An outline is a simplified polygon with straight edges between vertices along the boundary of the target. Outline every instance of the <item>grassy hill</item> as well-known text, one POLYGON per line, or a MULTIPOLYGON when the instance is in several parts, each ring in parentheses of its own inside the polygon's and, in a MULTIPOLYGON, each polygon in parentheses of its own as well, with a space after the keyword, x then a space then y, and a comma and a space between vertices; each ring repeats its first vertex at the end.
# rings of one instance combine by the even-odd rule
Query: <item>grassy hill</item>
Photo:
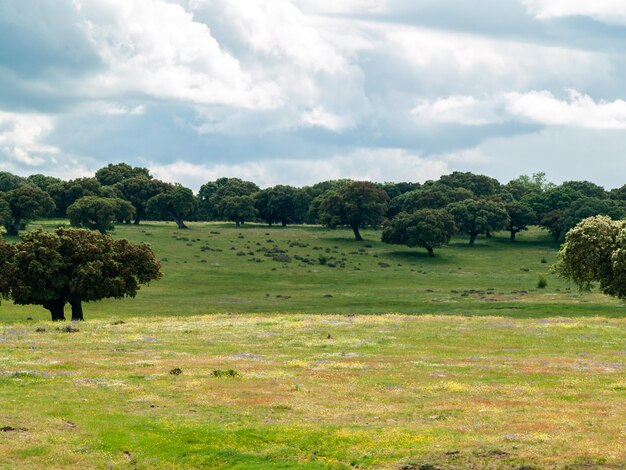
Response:
MULTIPOLYGON (((112 235, 150 243, 163 266, 163 279, 141 290, 136 299, 110 300, 85 305, 85 318, 126 317, 164 315, 182 316, 226 312, 251 313, 274 312, 329 313, 381 313, 481 315, 532 317, 595 315, 618 317, 625 315, 624 304, 599 294, 579 293, 575 287, 549 274, 549 265, 555 261, 557 247, 546 233, 536 229, 520 234, 518 242, 510 243, 504 232, 491 239, 482 238, 471 248, 464 237, 455 237, 449 245, 436 251, 437 257, 429 259, 424 250, 383 244, 378 231, 364 231, 365 242, 355 242, 350 230, 328 230, 317 227, 268 228, 264 226, 196 223, 188 230, 178 230, 173 223, 147 223, 139 226, 118 226, 112 235), (539 274, 545 274, 549 281, 546 289, 536 289, 539 274)), ((0 321, 22 320, 26 317, 46 320, 48 312, 37 306, 16 307, 5 301, 0 308, 0 321)), ((51 227, 59 222, 42 222, 40 226, 51 227)))

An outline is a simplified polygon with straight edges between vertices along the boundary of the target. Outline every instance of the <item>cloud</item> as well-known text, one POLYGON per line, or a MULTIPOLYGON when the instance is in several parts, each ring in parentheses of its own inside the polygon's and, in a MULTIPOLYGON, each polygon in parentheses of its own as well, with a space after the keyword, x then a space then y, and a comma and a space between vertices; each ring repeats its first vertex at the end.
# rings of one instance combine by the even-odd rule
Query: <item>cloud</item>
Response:
POLYGON ((40 114, 22 114, 0 111, 0 156, 15 164, 29 166, 43 165, 48 155, 60 153, 58 148, 41 142, 54 127, 54 119, 40 114))
POLYGON ((587 16, 595 19, 601 21, 614 24, 626 24, 626 3, 622 0, 523 0, 528 11, 538 19, 548 19, 572 16, 587 16))
POLYGON ((311 110, 303 113, 300 117, 300 122, 306 126, 321 127, 335 132, 339 132, 351 126, 350 120, 326 111, 323 107, 316 107, 311 110))
POLYGON ((196 190, 203 184, 223 176, 238 177, 255 182, 264 188, 278 184, 309 185, 323 180, 345 178, 383 182, 388 181, 425 181, 431 179, 438 179, 441 175, 451 172, 447 163, 441 160, 424 158, 418 155, 409 153, 401 149, 356 149, 349 153, 314 160, 272 159, 234 164, 221 163, 211 164, 194 164, 183 161, 162 165, 152 163, 148 165, 155 176, 168 181, 180 181, 196 190))
POLYGON ((411 112, 419 122, 442 124, 478 125, 497 124, 509 121, 519 121, 545 125, 576 127, 594 129, 626 129, 626 101, 616 100, 611 102, 595 101, 590 96, 582 94, 575 90, 568 90, 568 99, 560 100, 550 92, 544 90, 524 93, 511 92, 480 100, 472 96, 453 96, 432 101, 422 100, 411 112))

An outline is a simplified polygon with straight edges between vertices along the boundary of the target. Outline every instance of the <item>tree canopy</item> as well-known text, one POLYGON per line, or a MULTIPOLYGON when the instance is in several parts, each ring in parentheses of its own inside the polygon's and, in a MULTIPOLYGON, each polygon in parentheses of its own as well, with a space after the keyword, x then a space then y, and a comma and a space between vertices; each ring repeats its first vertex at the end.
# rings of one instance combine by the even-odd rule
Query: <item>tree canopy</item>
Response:
POLYGON ((574 282, 583 290, 590 290, 596 282, 603 293, 620 298, 626 298, 626 221, 615 221, 605 216, 595 216, 583 220, 567 233, 565 241, 559 252, 557 263, 554 268, 557 275, 574 282))
POLYGON ((473 245, 478 235, 500 230, 505 228, 509 221, 509 217, 503 204, 484 199, 479 200, 467 200, 448 205, 448 211, 453 215, 457 228, 462 232, 467 233, 470 237, 469 244, 473 245))
POLYGON ((12 190, 2 196, 7 203, 4 207, 4 211, 0 208, 0 214, 3 218, 0 222, 6 228, 8 235, 17 235, 26 223, 34 218, 46 215, 54 209, 54 202, 47 193, 34 186, 24 185, 12 190), (5 210, 8 205, 9 211, 5 210))
POLYGON ((359 227, 381 225, 388 206, 389 200, 386 192, 373 183, 365 181, 354 181, 332 192, 324 198, 319 207, 319 214, 320 222, 332 228, 341 225, 346 225, 352 228, 356 240, 361 242, 362 238, 359 227))
POLYGON ((114 222, 119 221, 129 221, 134 217, 135 210, 130 202, 117 198, 105 198, 94 196, 86 196, 78 200, 68 207, 67 212, 71 225, 75 227, 82 227, 99 231, 103 234, 114 228, 114 222))
POLYGON ((386 243, 406 245, 410 247, 418 246, 427 250, 429 256, 434 257, 434 249, 448 243, 450 239, 456 230, 454 219, 449 212, 444 209, 422 209, 411 213, 402 213, 385 224, 382 236, 382 241, 386 243))
POLYGON ((100 169, 95 173, 95 178, 104 186, 112 186, 126 179, 137 177, 141 177, 151 179, 151 176, 148 169, 140 167, 133 167, 126 163, 119 163, 117 164, 108 164, 107 166, 100 169))
POLYGON ((146 212, 151 216, 158 219, 170 219, 176 222, 178 228, 183 229, 187 228, 184 222, 197 208, 197 201, 191 189, 181 186, 183 185, 175 184, 170 189, 151 198, 147 203, 146 208, 146 212))
POLYGON ((7 244, 0 241, 0 264, 3 268, 0 272, 0 294, 20 305, 34 304, 39 305, 50 311, 53 321, 65 320, 64 305, 69 302, 72 308, 72 320, 83 320, 82 301, 96 301, 106 298, 134 297, 141 285, 160 278, 160 265, 149 246, 144 244, 134 245, 126 240, 115 240, 109 236, 82 229, 61 229, 54 232, 36 231, 23 234, 22 241, 7 249, 7 244))

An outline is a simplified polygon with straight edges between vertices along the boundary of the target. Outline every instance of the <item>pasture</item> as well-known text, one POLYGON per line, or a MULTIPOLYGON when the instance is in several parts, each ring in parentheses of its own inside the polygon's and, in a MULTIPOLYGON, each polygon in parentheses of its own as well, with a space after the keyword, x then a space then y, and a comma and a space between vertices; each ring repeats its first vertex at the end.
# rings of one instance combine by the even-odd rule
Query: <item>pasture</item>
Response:
MULTIPOLYGON (((365 242, 354 242, 349 231, 309 227, 271 228, 255 225, 193 224, 190 230, 177 230, 172 223, 117 227, 113 236, 149 242, 163 265, 164 279, 142 289, 136 298, 86 304, 84 324, 52 324, 42 307, 21 307, 4 301, 0 307, 0 468, 330 468, 451 469, 474 468, 623 468, 625 462, 626 386, 624 368, 626 325, 623 304, 595 293, 582 293, 548 273, 557 247, 538 229, 525 233, 512 245, 502 233, 491 239, 481 238, 473 248, 460 236, 429 259, 422 250, 381 244, 379 231, 364 231, 365 242), (537 289, 538 275, 547 275, 548 287, 537 289)), ((46 220, 39 225, 49 229, 58 222, 46 220)))

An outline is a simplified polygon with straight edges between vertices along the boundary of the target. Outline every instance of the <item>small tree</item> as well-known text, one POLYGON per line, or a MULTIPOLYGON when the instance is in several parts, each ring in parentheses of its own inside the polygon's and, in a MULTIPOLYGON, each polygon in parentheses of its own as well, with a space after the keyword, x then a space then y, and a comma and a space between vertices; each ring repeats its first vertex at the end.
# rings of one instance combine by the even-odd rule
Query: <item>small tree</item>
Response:
POLYGON ((146 217, 147 205, 150 199, 171 189, 171 185, 162 181, 150 178, 146 176, 137 176, 124 179, 114 185, 119 192, 122 198, 130 202, 135 209, 134 224, 138 224, 146 217))
POLYGON ((509 217, 509 222, 506 227, 506 230, 510 232, 510 241, 514 243, 517 233, 528 229, 528 226, 537 222, 537 216, 531 207, 524 203, 515 201, 504 204, 509 217))
POLYGON ((159 219, 172 219, 180 229, 187 229, 184 220, 194 213, 197 208, 197 201, 191 189, 186 188, 179 184, 175 184, 172 190, 156 195, 148 201, 146 208, 147 213, 152 217, 159 219))
POLYGON ((382 223, 389 203, 389 199, 385 191, 373 183, 365 181, 354 181, 332 192, 324 198, 319 207, 319 218, 321 223, 333 228, 339 225, 346 225, 352 228, 356 240, 361 242, 360 228, 367 225, 374 226, 382 223))
POLYGON ((386 243, 406 245, 410 247, 418 246, 426 249, 430 257, 435 257, 433 249, 447 244, 454 233, 456 229, 454 219, 449 212, 443 209, 421 209, 410 214, 406 213, 401 213, 395 218, 385 224, 382 236, 382 241, 386 243))
POLYGON ((40 305, 51 312, 52 321, 64 321, 64 304, 70 303, 72 310, 72 320, 83 320, 82 302, 111 298, 134 297, 141 285, 160 278, 160 265, 151 249, 146 244, 134 245, 126 240, 115 240, 109 236, 82 229, 58 229, 53 233, 40 230, 23 235, 22 242, 15 245, 10 260, 0 274, 0 287, 6 285, 3 296, 12 298, 15 303, 21 305, 31 304, 40 305))
POLYGON ((227 196, 222 199, 217 206, 217 209, 221 216, 231 221, 234 221, 237 227, 238 227, 246 221, 254 219, 258 213, 254 206, 254 199, 250 196, 227 196))
POLYGON ((133 206, 127 201, 116 198, 103 198, 95 196, 87 196, 78 200, 68 207, 67 212, 71 225, 77 227, 82 227, 98 231, 103 234, 114 228, 114 222, 122 220, 129 220, 133 217, 135 210, 133 206))
POLYGON ((28 221, 36 217, 39 217, 49 213, 54 209, 54 203, 48 194, 33 186, 25 185, 10 191, 3 196, 8 205, 10 210, 10 215, 3 211, 5 218, 0 221, 5 227, 9 235, 18 235, 19 232, 28 221))
POLYGON ((600 290, 605 294, 621 298, 626 298, 626 221, 615 221, 605 216, 598 216, 585 219, 568 232, 558 255, 558 260, 553 270, 563 278, 574 281, 583 290, 589 290, 595 283, 599 283, 600 290))
POLYGON ((483 199, 478 200, 467 200, 448 205, 448 211, 453 215, 456 225, 460 231, 470 235, 469 244, 473 245, 478 235, 503 229, 507 226, 509 219, 503 204, 483 199))

